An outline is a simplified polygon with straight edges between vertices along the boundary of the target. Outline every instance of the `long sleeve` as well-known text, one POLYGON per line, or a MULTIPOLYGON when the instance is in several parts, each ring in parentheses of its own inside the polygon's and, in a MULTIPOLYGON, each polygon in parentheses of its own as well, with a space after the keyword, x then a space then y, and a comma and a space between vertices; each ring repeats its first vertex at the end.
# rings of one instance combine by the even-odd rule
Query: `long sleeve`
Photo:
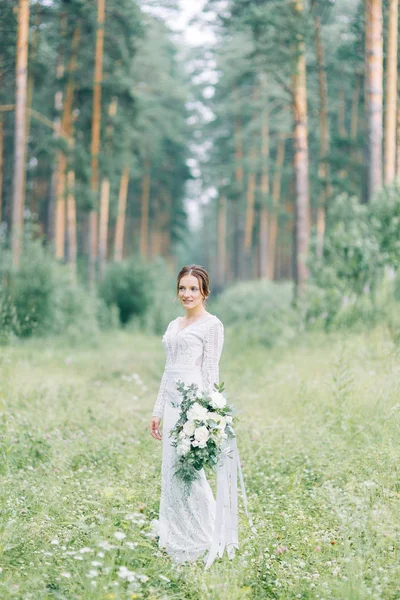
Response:
MULTIPOLYGON (((162 418, 163 416, 166 395, 167 379, 167 375, 164 369, 164 372, 160 384, 159 392, 158 393, 153 410, 152 416, 162 418)), ((166 331, 163 337, 163 342, 164 344, 165 337, 170 329, 171 323, 168 326, 166 331)), ((167 350, 166 367, 169 359, 168 355, 168 351, 167 350)))
POLYGON ((157 417, 162 418, 164 409, 165 401, 167 377, 166 373, 164 371, 161 381, 159 390, 153 411, 153 416, 157 417))
POLYGON ((219 362, 222 351, 224 340, 224 329, 222 324, 219 320, 207 330, 204 342, 204 349, 201 370, 202 368, 202 378, 204 391, 208 392, 212 391, 214 387, 214 383, 219 384, 219 362))

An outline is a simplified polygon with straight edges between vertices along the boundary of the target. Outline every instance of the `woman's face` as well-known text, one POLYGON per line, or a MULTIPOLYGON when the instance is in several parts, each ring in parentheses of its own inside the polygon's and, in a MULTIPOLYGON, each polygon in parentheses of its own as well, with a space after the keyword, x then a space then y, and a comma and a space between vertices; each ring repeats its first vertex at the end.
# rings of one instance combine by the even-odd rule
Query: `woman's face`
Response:
POLYGON ((201 293, 198 279, 192 275, 187 275, 182 277, 179 283, 179 287, 178 291, 180 300, 182 305, 185 309, 192 309, 202 304, 203 302, 203 298, 201 293))

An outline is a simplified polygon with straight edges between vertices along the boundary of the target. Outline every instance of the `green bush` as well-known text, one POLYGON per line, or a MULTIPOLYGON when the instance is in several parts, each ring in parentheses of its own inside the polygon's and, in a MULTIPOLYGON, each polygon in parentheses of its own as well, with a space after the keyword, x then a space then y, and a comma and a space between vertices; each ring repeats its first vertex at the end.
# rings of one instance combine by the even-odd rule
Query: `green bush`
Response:
POLYGON ((239 343, 260 343, 266 346, 284 345, 290 340, 294 338, 298 329, 298 319, 295 311, 292 306, 293 288, 292 283, 278 283, 266 281, 251 281, 233 285, 228 288, 210 304, 210 310, 221 318, 225 326, 229 326, 233 334, 239 343))
POLYGON ((99 332, 100 327, 115 326, 115 315, 96 294, 90 294, 80 286, 72 282, 71 273, 68 267, 58 264, 38 240, 37 242, 27 242, 18 270, 11 269, 9 253, 1 249, 0 292, 0 319, 1 343, 7 342, 12 335, 27 337, 32 335, 63 334, 71 338, 94 335, 99 332))
POLYGON ((132 326, 159 335, 163 334, 169 322, 178 316, 182 311, 179 300, 176 297, 176 282, 175 275, 161 257, 147 266, 150 285, 149 286, 150 293, 146 312, 132 319, 132 326))
POLYGON ((152 283, 148 268, 146 265, 136 259, 131 259, 111 264, 107 267, 104 279, 99 286, 99 292, 108 307, 117 306, 119 313, 120 323, 125 324, 134 316, 139 316, 144 315, 151 298, 152 292, 151 287, 152 283))
POLYGON ((298 303, 306 325, 321 324, 327 329, 368 325, 368 327, 387 317, 388 309, 396 299, 396 270, 400 262, 400 242, 398 238, 398 229, 400 221, 400 202, 399 191, 395 186, 382 191, 370 205, 362 205, 357 198, 342 194, 332 203, 328 211, 323 256, 319 259, 316 252, 316 240, 314 236, 309 263, 311 278, 305 295, 298 303))

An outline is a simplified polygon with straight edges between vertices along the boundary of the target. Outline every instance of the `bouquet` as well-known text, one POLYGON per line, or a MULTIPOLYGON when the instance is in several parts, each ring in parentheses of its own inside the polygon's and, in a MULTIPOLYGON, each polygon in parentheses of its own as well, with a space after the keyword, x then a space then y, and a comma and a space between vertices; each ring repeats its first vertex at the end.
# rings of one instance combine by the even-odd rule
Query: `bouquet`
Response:
POLYGON ((214 384, 214 390, 208 394, 200 393, 196 384, 192 384, 186 387, 182 381, 177 381, 177 388, 183 397, 180 406, 180 415, 175 427, 171 429, 169 434, 172 441, 172 445, 176 447, 178 456, 175 474, 183 483, 188 494, 194 481, 199 477, 199 471, 205 467, 215 468, 222 452, 228 453, 230 449, 226 444, 226 440, 234 438, 235 434, 232 426, 233 422, 233 405, 228 405, 224 393, 224 384, 219 385, 214 384))

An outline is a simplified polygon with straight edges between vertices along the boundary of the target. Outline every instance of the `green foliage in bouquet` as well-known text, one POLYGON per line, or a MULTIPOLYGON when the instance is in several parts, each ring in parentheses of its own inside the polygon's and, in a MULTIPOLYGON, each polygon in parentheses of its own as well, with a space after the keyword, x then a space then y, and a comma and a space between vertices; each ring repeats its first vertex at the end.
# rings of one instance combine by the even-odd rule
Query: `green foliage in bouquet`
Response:
POLYGON ((235 437, 233 426, 233 406, 227 404, 222 392, 224 391, 224 384, 214 384, 214 390, 208 394, 200 393, 196 384, 192 384, 186 387, 182 381, 178 381, 177 388, 182 396, 182 400, 179 406, 180 415, 175 427, 171 429, 169 434, 172 440, 172 445, 176 447, 178 455, 175 476, 182 481, 188 496, 193 483, 199 476, 199 471, 203 468, 216 468, 220 456, 224 449, 226 440, 235 437))

